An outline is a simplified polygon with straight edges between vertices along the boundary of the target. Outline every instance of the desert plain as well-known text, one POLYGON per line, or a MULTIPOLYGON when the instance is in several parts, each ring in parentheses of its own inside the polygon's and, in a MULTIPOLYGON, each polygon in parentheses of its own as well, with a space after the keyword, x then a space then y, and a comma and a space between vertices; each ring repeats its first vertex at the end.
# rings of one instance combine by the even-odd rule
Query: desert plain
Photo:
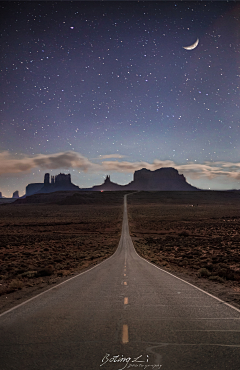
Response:
POLYGON ((0 313, 70 277, 86 270, 105 259, 115 252, 120 238, 122 222, 123 206, 123 193, 110 194, 97 192, 80 193, 68 192, 59 192, 52 194, 34 195, 9 204, 0 204, 0 313))
POLYGON ((128 197, 128 212, 131 235, 137 253, 154 264, 225 301, 240 309, 240 191, 231 192, 225 191, 198 191, 196 192, 139 192, 128 197))
MULTIPOLYGON (((126 192, 59 192, 51 194, 34 195, 11 203, 0 204, 0 313, 65 280, 92 267, 112 255, 115 251, 120 240, 123 210, 123 197, 126 192)), ((240 309, 240 235, 239 231, 240 221, 240 192, 224 192, 202 191, 200 192, 128 192, 128 214, 130 231, 136 251, 144 258, 163 269, 214 295, 240 309)))

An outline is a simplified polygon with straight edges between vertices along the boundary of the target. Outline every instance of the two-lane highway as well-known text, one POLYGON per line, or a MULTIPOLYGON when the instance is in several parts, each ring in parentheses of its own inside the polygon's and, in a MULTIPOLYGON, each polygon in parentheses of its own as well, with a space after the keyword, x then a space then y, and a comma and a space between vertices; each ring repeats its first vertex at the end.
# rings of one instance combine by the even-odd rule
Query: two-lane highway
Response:
POLYGON ((127 215, 127 204, 125 195, 122 233, 118 248, 114 255, 97 266, 63 283, 25 303, 0 315, 0 370, 30 370, 34 369, 55 370, 93 370, 97 369, 112 370, 129 368, 175 370, 198 370, 223 369, 240 370, 240 311, 228 305, 195 287, 154 266, 137 255, 129 235, 127 215))

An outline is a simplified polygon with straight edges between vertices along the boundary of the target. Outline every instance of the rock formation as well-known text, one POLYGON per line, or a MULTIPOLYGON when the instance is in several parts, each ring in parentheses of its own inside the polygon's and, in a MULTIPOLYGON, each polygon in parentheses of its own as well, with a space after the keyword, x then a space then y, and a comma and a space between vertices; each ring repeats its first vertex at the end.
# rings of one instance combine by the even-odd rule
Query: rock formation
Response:
POLYGON ((97 191, 111 191, 124 190, 122 189, 125 185, 123 186, 119 185, 116 183, 111 182, 110 177, 111 176, 106 176, 106 178, 103 184, 94 186, 90 189, 88 190, 97 191))
POLYGON ((49 185, 50 181, 49 182, 50 176, 49 172, 48 174, 47 172, 44 176, 44 184, 45 186, 49 185))
POLYGON ((107 176, 103 184, 98 186, 95 186, 88 190, 97 191, 108 191, 127 190, 150 191, 195 191, 200 190, 186 182, 184 175, 180 175, 176 169, 170 167, 168 168, 161 168, 154 171, 149 170, 144 168, 135 172, 133 181, 126 185, 119 185, 110 181, 110 176, 107 176))
POLYGON ((19 192, 17 189, 13 194, 12 198, 19 198, 19 192))
POLYGON ((185 179, 184 175, 180 175, 176 169, 169 167, 161 168, 154 171, 151 171, 144 168, 135 172, 133 182, 127 185, 134 190, 157 191, 189 191, 198 190, 198 189, 189 184, 185 179))
POLYGON ((32 195, 36 193, 42 188, 44 184, 42 183, 30 183, 32 184, 28 184, 26 187, 26 196, 28 196, 32 195))
POLYGON ((2 192, 0 192, 0 198, 2 198, 2 192))
POLYGON ((90 188, 81 189, 77 186, 71 183, 71 175, 61 173, 55 176, 50 176, 49 172, 45 174, 43 183, 39 183, 29 184, 26 188, 26 196, 41 193, 49 193, 57 191, 113 191, 126 190, 149 191, 194 191, 201 190, 194 187, 187 182, 184 175, 180 175, 176 169, 170 167, 168 168, 162 168, 152 171, 144 168, 140 170, 135 171, 133 181, 126 185, 120 185, 111 181, 110 176, 106 176, 105 180, 103 184, 94 186, 90 188))
POLYGON ((79 187, 71 183, 71 175, 69 174, 63 174, 61 173, 55 176, 51 176, 51 183, 50 180, 50 175, 51 174, 47 173, 44 176, 44 182, 42 183, 36 183, 28 184, 26 188, 26 196, 27 196, 39 193, 49 193, 57 191, 65 191, 80 190, 79 187))
POLYGON ((50 174, 45 174, 44 180, 44 184, 43 187, 36 193, 47 193, 57 191, 65 191, 80 190, 79 187, 71 183, 71 175, 69 174, 63 174, 61 173, 55 176, 51 176, 51 183, 49 182, 50 178, 50 174))

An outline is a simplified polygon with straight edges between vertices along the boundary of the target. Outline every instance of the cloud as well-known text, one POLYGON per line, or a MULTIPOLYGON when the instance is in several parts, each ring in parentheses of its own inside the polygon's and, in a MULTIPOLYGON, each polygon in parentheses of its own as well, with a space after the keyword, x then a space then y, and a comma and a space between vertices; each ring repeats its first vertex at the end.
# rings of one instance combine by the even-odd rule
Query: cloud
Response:
POLYGON ((151 163, 146 162, 142 161, 140 162, 116 161, 103 161, 102 166, 106 171, 127 172, 131 173, 142 168, 148 169, 152 171, 162 167, 173 167, 179 171, 179 173, 183 173, 187 177, 189 177, 193 179, 197 179, 205 177, 211 180, 217 177, 223 177, 236 180, 240 180, 240 163, 222 162, 207 162, 200 164, 194 162, 190 162, 183 165, 179 165, 172 161, 168 160, 163 161, 156 159, 151 163))
POLYGON ((142 161, 138 162, 134 162, 122 161, 121 162, 117 161, 106 161, 102 162, 102 167, 107 171, 128 172, 132 173, 133 172, 142 168, 145 168, 151 170, 155 170, 162 167, 173 167, 175 166, 174 162, 170 161, 166 161, 154 160, 152 164, 142 161))
POLYGON ((0 153, 0 174, 19 173, 24 172, 28 172, 37 167, 39 168, 48 170, 53 169, 62 169, 77 168, 82 170, 86 172, 90 170, 96 170, 100 166, 91 162, 85 157, 78 153, 69 151, 70 152, 62 152, 49 155, 44 155, 42 154, 31 157, 23 156, 16 158, 6 151, 0 153))
POLYGON ((116 158, 120 159, 126 157, 125 155, 115 154, 109 154, 107 155, 99 155, 99 157, 97 158, 101 159, 105 159, 116 158))
POLYGON ((223 177, 232 180, 240 180, 240 163, 224 162, 225 161, 211 162, 207 161, 202 164, 191 162, 184 164, 177 164, 170 160, 163 161, 156 159, 151 163, 143 161, 135 161, 135 162, 115 160, 104 160, 112 158, 120 159, 125 157, 119 154, 103 155, 100 158, 102 159, 101 163, 94 163, 79 153, 71 151, 51 154, 47 155, 42 154, 31 156, 22 155, 17 158, 11 155, 8 151, 5 151, 0 154, 0 175, 28 172, 35 168, 39 168, 47 170, 68 169, 73 168, 81 170, 85 172, 97 172, 102 171, 106 173, 112 171, 124 173, 131 173, 142 168, 148 169, 152 171, 162 167, 173 167, 179 171, 179 173, 184 175, 193 179, 205 178, 212 179, 219 177, 223 177))

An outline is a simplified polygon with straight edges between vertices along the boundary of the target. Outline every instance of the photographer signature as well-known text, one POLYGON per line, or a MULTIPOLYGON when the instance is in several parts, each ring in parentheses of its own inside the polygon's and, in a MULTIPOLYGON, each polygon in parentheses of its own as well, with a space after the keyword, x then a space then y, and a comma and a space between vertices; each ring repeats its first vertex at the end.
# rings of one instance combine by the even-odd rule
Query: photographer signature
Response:
POLYGON ((121 367, 117 370, 121 370, 133 368, 140 368, 150 370, 154 369, 156 370, 161 369, 162 365, 158 364, 151 365, 148 363, 149 359, 149 358, 148 354, 146 360, 143 360, 143 356, 141 355, 134 358, 129 357, 125 357, 122 355, 117 355, 111 356, 110 354, 106 353, 106 354, 102 359, 102 364, 99 366, 102 366, 108 363, 119 363, 123 364, 123 367, 121 367))

